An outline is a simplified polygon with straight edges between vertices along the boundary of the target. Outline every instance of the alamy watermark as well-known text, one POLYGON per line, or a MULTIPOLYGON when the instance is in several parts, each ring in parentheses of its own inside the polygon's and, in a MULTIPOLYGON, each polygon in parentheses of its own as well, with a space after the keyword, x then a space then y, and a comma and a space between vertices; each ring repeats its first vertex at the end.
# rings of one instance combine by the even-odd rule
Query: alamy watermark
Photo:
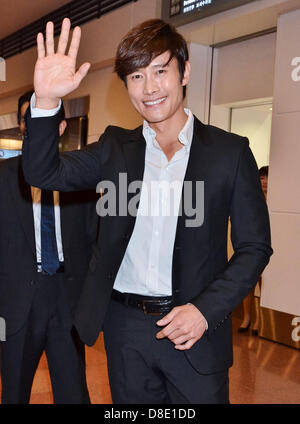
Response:
POLYGON ((6 81, 6 63, 4 58, 0 57, 0 81, 6 81))
POLYGON ((291 325, 296 326, 293 330, 291 334, 291 337, 294 342, 296 342, 300 341, 300 317, 294 317, 292 320, 291 325))
POLYGON ((294 82, 299 82, 300 80, 300 57, 295 57, 292 59, 291 66, 292 66, 295 68, 292 70, 291 77, 294 82))
POLYGON ((128 184, 127 173, 120 173, 119 178, 118 189, 114 182, 106 180, 99 183, 96 190, 101 196, 97 203, 97 212, 99 216, 137 216, 138 213, 141 216, 161 217, 182 216, 184 211, 185 227, 200 227, 204 221, 204 181, 184 181, 183 183, 179 181, 154 180, 149 182, 135 180, 128 184), (131 198, 128 202, 128 194, 131 198))
POLYGON ((6 323, 4 318, 0 317, 0 342, 6 341, 6 323))

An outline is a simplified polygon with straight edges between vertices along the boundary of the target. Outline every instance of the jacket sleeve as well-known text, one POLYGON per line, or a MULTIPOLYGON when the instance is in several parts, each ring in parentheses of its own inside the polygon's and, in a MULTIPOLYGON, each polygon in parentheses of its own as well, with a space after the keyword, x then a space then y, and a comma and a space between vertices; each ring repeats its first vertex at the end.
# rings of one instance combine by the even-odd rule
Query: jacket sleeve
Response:
POLYGON ((234 253, 224 270, 208 285, 207 289, 191 301, 201 312, 208 321, 208 332, 214 331, 242 301, 254 287, 260 275, 268 263, 273 251, 271 247, 269 217, 266 202, 262 191, 255 160, 248 143, 243 143, 235 178, 230 210, 231 236, 234 253))
POLYGON ((102 142, 104 137, 102 136, 98 142, 88 145, 84 149, 70 152, 59 153, 58 145, 59 137, 60 112, 52 117, 35 118, 31 118, 30 112, 30 108, 28 108, 25 116, 26 128, 23 144, 22 164, 25 178, 30 185, 45 189, 63 191, 76 191, 90 189, 95 189, 97 184, 101 180, 102 162, 102 153, 103 147, 102 142))

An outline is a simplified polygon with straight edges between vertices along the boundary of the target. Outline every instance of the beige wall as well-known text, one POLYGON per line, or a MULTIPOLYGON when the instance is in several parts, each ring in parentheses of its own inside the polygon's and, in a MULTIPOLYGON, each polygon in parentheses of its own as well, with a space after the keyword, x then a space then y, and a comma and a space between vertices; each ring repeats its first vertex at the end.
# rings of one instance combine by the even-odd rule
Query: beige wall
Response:
POLYGON ((299 292, 300 270, 299 262, 300 256, 300 192, 299 188, 300 174, 300 152, 299 133, 300 111, 300 81, 293 81, 292 76, 293 67, 292 62, 293 58, 299 56, 300 23, 300 9, 283 15, 279 18, 278 25, 274 95, 273 120, 271 142, 269 183, 268 192, 268 201, 270 213, 274 254, 269 265, 264 274, 264 281, 261 299, 262 306, 294 315, 300 315, 300 296, 299 292))
POLYGON ((219 48, 215 50, 214 63, 214 75, 213 79, 214 83, 213 100, 213 105, 221 105, 243 101, 269 97, 273 95, 274 66, 275 60, 276 38, 276 34, 270 34, 219 48))
POLYGON ((189 49, 191 68, 191 72, 190 79, 187 90, 187 107, 191 109, 196 116, 203 122, 208 123, 209 97, 211 73, 211 62, 212 48, 194 43, 189 43, 189 49))
POLYGON ((276 38, 276 34, 271 34, 259 37, 230 45, 214 49, 214 65, 212 81, 212 101, 210 115, 210 123, 225 130, 230 130, 230 108, 244 106, 248 106, 252 104, 268 102, 272 101, 275 60, 276 38))

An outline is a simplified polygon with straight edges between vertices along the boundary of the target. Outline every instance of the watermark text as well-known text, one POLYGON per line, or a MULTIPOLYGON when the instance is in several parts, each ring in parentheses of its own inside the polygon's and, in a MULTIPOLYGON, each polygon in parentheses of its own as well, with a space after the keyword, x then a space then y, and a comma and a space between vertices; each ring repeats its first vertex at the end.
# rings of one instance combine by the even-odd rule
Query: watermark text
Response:
POLYGON ((159 217, 173 217, 186 216, 185 227, 200 227, 204 221, 204 181, 182 181, 153 180, 149 182, 141 181, 133 181, 128 184, 127 173, 119 173, 119 180, 117 186, 113 181, 105 180, 100 182, 97 186, 96 191, 102 195, 97 203, 97 212, 100 217, 111 216, 124 216, 159 217))
POLYGON ((300 341, 300 317, 294 317, 291 323, 292 326, 296 326, 293 330, 291 334, 292 339, 295 343, 296 342, 300 341))
POLYGON ((0 57, 0 81, 6 81, 6 63, 4 58, 0 57))
POLYGON ((292 66, 295 68, 292 70, 291 77, 294 82, 299 82, 300 80, 300 57, 295 57, 292 59, 291 66, 292 66))
POLYGON ((0 317, 0 342, 6 341, 6 323, 4 318, 0 317))

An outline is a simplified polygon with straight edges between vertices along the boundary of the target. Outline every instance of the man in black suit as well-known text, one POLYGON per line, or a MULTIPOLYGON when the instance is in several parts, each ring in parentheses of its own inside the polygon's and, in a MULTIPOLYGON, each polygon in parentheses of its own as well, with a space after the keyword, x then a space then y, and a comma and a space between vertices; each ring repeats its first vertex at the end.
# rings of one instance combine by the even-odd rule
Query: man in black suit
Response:
MULTIPOLYGON (((28 185, 24 178, 21 163, 21 156, 1 161, 0 168, 0 315, 6 321, 6 341, 1 342, 2 403, 29 403, 32 382, 41 356, 45 349, 49 367, 55 403, 89 403, 89 396, 86 383, 84 346, 72 324, 72 318, 83 284, 97 231, 96 192, 91 191, 72 193, 47 192, 28 185), (52 252, 46 244, 53 241, 54 263, 49 263, 49 256, 52 252)), ((19 98, 18 116, 21 133, 25 132, 24 115, 33 92, 29 92, 19 98)), ((66 126, 65 118, 61 116, 58 131, 61 136, 66 126)))
POLYGON ((150 20, 132 29, 119 44, 114 68, 125 84, 132 104, 144 119, 144 125, 134 130, 108 127, 98 142, 82 151, 57 154, 57 129, 60 98, 76 88, 90 67, 86 62, 75 73, 75 63, 80 40, 80 27, 74 29, 69 54, 65 55, 71 21, 64 19, 57 52, 53 48, 53 24, 49 22, 46 29, 46 52, 42 34, 38 35, 38 59, 35 70, 35 96, 32 101, 31 113, 26 114, 28 132, 23 147, 25 177, 31 183, 48 189, 75 190, 95 187, 101 180, 102 196, 98 210, 102 217, 97 247, 91 260, 87 277, 75 318, 75 325, 83 341, 92 346, 102 328, 104 332, 112 397, 115 403, 228 403, 228 369, 232 364, 231 313, 253 287, 272 254, 267 208, 261 188, 256 164, 246 139, 202 123, 182 106, 190 71, 186 42, 174 28, 160 20, 150 20), (228 264, 227 257, 227 230, 229 217, 232 225, 232 240, 235 252, 228 264), (164 191, 155 183, 171 189, 164 191), (41 128, 47 136, 41 139, 41 128), (171 206, 173 210, 162 213, 171 206), (55 69, 61 69, 58 76, 55 69), (141 192, 136 195, 137 186, 141 192))

